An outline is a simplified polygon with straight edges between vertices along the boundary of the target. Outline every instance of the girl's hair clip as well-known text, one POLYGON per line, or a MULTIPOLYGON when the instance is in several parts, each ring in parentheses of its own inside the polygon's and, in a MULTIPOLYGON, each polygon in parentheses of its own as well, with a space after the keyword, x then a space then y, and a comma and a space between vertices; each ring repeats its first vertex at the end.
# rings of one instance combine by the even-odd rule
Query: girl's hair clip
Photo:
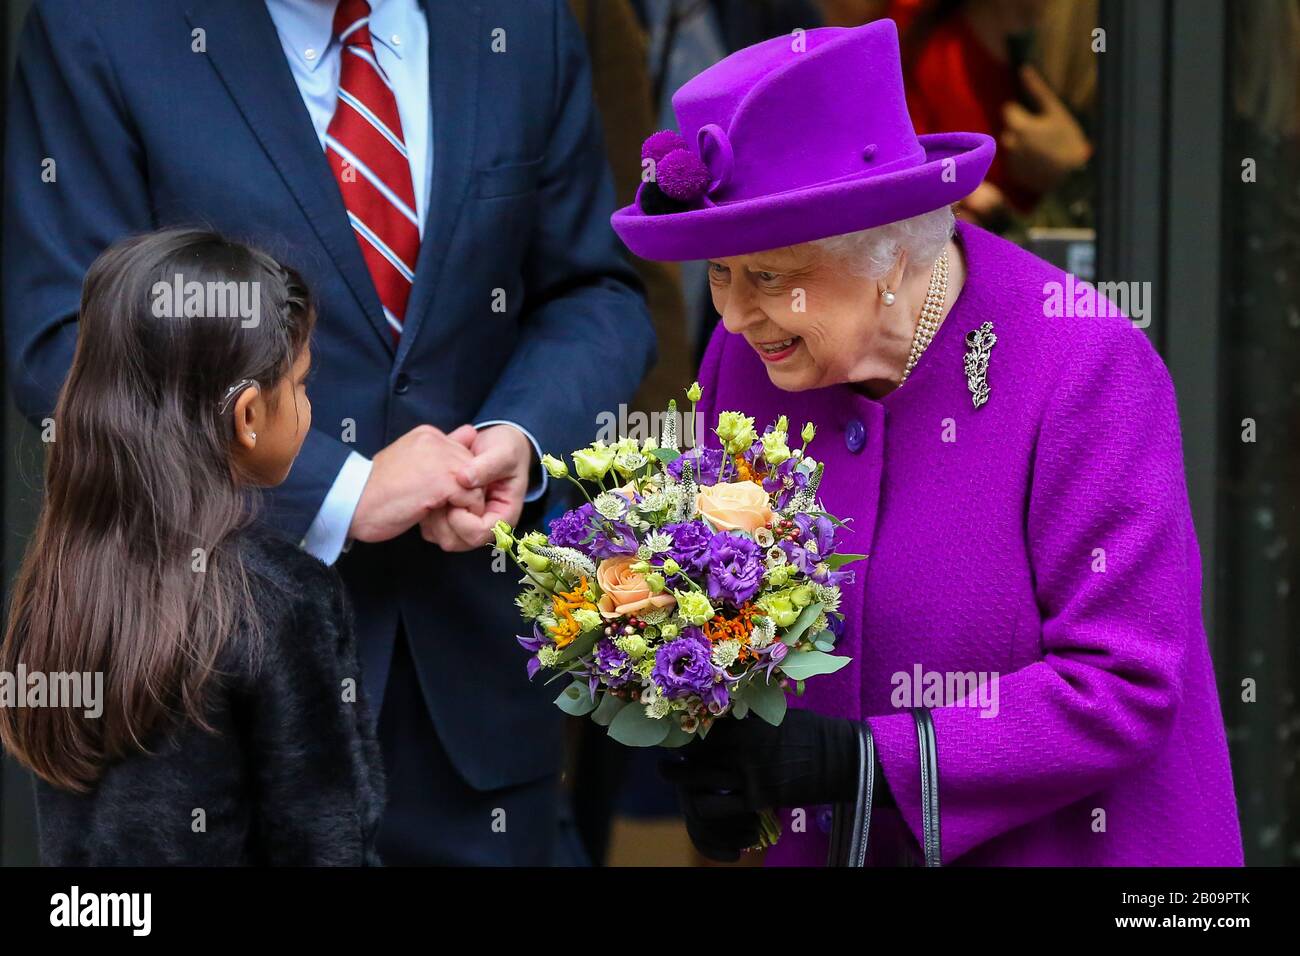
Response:
POLYGON ((255 380, 245 378, 241 380, 228 388, 219 402, 219 410, 221 414, 225 414, 228 409, 231 402, 238 394, 248 387, 260 388, 255 380))

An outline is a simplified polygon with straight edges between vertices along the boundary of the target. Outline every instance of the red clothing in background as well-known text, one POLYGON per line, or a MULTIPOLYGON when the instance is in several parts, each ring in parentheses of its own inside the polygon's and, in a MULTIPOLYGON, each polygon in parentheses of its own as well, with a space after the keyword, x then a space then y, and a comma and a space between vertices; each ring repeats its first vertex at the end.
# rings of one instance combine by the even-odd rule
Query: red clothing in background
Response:
MULTIPOLYGON (((1009 63, 998 59, 979 41, 963 16, 959 13, 947 18, 928 37, 912 63, 904 65, 908 107, 917 134, 959 131, 983 132, 999 140, 1004 127, 1002 111, 1005 103, 1016 100, 1019 94, 1018 82, 1009 63)), ((1031 210, 1039 196, 1010 180, 1003 156, 998 152, 985 179, 1001 189, 1011 205, 1023 211, 1031 210)), ((895 0, 890 6, 890 15, 898 24, 902 40, 906 45, 908 29, 923 5, 917 0, 895 0)))

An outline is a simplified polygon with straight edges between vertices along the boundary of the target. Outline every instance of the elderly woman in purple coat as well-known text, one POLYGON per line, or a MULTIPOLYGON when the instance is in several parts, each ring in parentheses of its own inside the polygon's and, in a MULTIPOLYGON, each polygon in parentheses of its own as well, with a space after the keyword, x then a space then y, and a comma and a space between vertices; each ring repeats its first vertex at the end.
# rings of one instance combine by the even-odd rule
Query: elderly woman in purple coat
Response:
POLYGON ((682 134, 658 133, 645 144, 648 183, 612 223, 634 254, 662 260, 707 259, 713 298, 722 320, 702 362, 703 421, 732 408, 765 423, 783 414, 818 428, 811 452, 826 465, 818 496, 848 526, 838 531, 840 550, 870 555, 841 593, 846 626, 835 651, 853 657, 849 667, 811 680, 779 728, 754 719, 720 721, 672 767, 696 846, 718 859, 732 859, 759 839, 759 810, 780 807, 785 830, 768 863, 817 865, 828 859, 827 807, 853 800, 868 770, 875 772, 875 832, 891 814, 903 844, 920 845, 934 810, 943 862, 977 865, 1240 865, 1242 849, 1223 723, 1200 608, 1201 565, 1186 492, 1174 390, 1166 369, 1142 331, 1095 299, 1088 317, 1062 318, 1044 305, 1069 290, 1066 274, 993 235, 954 220, 949 207, 977 187, 993 156, 993 141, 977 133, 915 135, 905 106, 895 25, 884 19, 859 28, 801 31, 739 51, 688 82, 673 99, 682 134), (931 714, 938 806, 922 802, 918 706, 931 714))

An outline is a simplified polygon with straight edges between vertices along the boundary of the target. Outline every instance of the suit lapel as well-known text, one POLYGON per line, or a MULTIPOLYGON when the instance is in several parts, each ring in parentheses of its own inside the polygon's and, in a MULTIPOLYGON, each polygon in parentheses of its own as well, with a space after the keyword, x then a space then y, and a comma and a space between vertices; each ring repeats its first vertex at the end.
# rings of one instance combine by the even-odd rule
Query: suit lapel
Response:
POLYGON ((449 259, 449 246, 471 181, 476 130, 478 82, 481 50, 488 38, 481 30, 480 8, 478 2, 425 0, 425 10, 428 21, 432 170, 425 227, 396 363, 400 365, 405 359, 430 310, 445 262, 449 259))
POLYGON ((191 26, 206 31, 208 56, 232 98, 306 216, 317 237, 353 293, 359 307, 391 353, 393 345, 379 299, 347 217, 338 186, 318 143, 316 133, 281 47, 280 40, 264 4, 258 0, 191 0, 185 13, 191 26))

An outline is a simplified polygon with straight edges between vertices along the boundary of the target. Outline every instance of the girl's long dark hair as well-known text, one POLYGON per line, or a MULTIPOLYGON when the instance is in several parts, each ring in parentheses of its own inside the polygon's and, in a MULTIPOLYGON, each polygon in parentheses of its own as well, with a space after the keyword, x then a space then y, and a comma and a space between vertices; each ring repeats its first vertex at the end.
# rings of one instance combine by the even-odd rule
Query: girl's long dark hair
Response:
POLYGON ((249 582, 231 537, 252 522, 255 493, 233 463, 231 413, 219 407, 225 391, 244 378, 258 383, 268 403, 308 341, 315 312, 302 277, 263 252, 200 229, 170 229, 129 238, 110 247, 92 265, 83 284, 78 341, 72 366, 58 399, 46 463, 44 507, 12 594, 11 612, 0 649, 0 672, 103 673, 103 713, 95 720, 68 706, 0 707, 0 742, 21 762, 54 786, 83 792, 96 782, 110 761, 144 749, 151 734, 183 718, 204 727, 204 687, 239 628, 247 624, 255 654, 258 630, 249 582), (168 301, 161 284, 175 289, 176 277, 214 291, 215 299, 168 301))

